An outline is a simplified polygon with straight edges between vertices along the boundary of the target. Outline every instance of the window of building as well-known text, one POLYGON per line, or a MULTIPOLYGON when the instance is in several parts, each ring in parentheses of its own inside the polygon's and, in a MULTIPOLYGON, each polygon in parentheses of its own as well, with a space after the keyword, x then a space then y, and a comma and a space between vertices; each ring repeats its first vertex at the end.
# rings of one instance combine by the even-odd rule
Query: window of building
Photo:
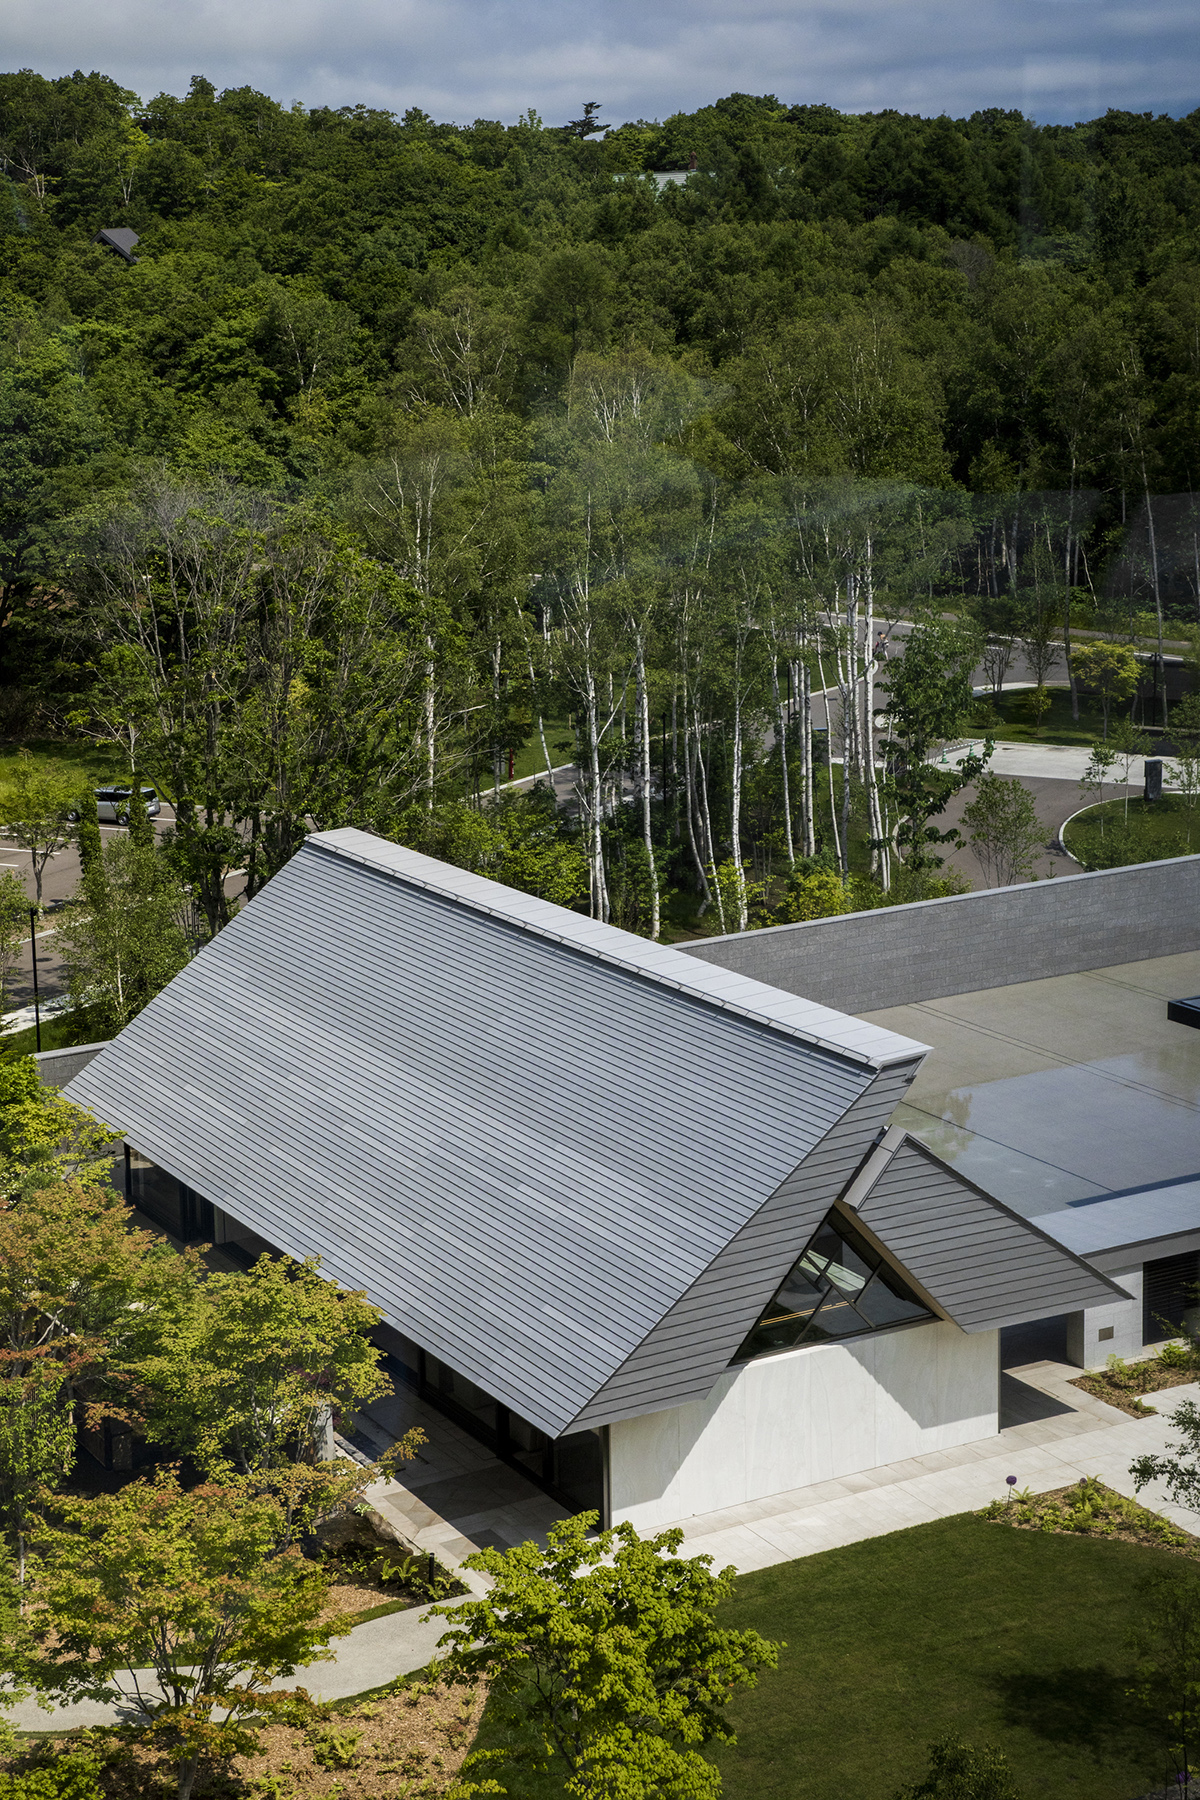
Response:
POLYGON ((832 1342, 900 1325, 931 1320, 936 1317, 850 1222, 831 1213, 817 1230, 733 1360, 738 1362, 808 1344, 832 1342))
POLYGON ((1159 1343, 1189 1331, 1200 1329, 1200 1252, 1190 1251, 1178 1255, 1146 1262, 1143 1271, 1143 1343, 1148 1344, 1159 1343))
POLYGON ((601 1431, 586 1429, 553 1439, 433 1355, 389 1327, 379 1326, 374 1335, 386 1354, 389 1371, 415 1388, 422 1397, 488 1447, 503 1461, 523 1472, 572 1512, 596 1510, 604 1520, 606 1509, 605 1441, 601 1431))
POLYGON ((126 1197, 129 1204, 174 1238, 183 1242, 213 1241, 215 1217, 212 1205, 194 1190, 167 1173, 130 1146, 126 1146, 125 1158, 126 1180, 126 1197))

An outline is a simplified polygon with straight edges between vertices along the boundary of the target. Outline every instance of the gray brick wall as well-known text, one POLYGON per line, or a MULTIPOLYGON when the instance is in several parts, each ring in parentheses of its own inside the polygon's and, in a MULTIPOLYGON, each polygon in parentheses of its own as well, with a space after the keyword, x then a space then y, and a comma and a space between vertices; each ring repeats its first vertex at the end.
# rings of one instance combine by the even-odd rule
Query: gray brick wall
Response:
POLYGON ((106 1046, 105 1041, 43 1052, 35 1055, 39 1076, 44 1085, 62 1089, 106 1046))
POLYGON ((1200 949, 1200 855, 1118 869, 1089 873, 677 945, 685 953, 847 1012, 856 1013, 1200 949))

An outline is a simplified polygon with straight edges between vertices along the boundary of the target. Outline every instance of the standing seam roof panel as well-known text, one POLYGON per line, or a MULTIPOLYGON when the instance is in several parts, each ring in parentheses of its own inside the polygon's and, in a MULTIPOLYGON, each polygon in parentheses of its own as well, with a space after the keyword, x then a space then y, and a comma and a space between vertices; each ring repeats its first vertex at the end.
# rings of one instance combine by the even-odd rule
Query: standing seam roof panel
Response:
POLYGON ((963 1330, 974 1333, 1025 1319, 1105 1303, 1124 1296, 1124 1292, 959 1175, 913 1139, 904 1136, 858 1208, 858 1215, 901 1264, 963 1330))
MULTIPOLYGON (((769 1015, 773 991, 751 983, 754 1017, 721 1008, 711 997, 648 973, 642 942, 633 939, 627 968, 613 961, 614 932, 579 933, 577 917, 539 903, 541 917, 565 921, 561 940, 505 922, 509 891, 488 883, 500 905, 484 913, 406 879, 408 853, 381 846, 396 865, 386 873, 338 854, 327 839, 309 844, 72 1085, 69 1093, 118 1125, 138 1149, 269 1242, 295 1255, 318 1253, 339 1282, 365 1288, 393 1325, 552 1435, 564 1430, 687 1288, 831 1131, 873 1074, 843 1049, 818 1046, 769 1015), (594 957, 575 942, 582 934, 605 952, 594 957)), ((918 1053, 908 1041, 882 1033, 882 1054, 918 1053)), ((696 965, 679 958, 693 986, 696 965)))

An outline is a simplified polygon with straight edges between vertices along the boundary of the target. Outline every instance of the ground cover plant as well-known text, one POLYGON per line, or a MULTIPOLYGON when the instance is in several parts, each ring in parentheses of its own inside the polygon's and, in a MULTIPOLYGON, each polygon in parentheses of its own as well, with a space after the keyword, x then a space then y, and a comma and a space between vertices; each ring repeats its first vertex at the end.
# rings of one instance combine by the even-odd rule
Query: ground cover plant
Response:
MULTIPOLYGON (((1104 868, 1189 854, 1188 835, 1195 813, 1179 795, 1167 792, 1158 800, 1148 803, 1139 795, 1103 802, 1076 815, 1065 825, 1061 838, 1066 849, 1087 869, 1104 868)), ((1200 835, 1192 829, 1193 847, 1200 842, 1200 835)))
POLYGON ((1129 1639, 1142 1617, 1142 1580, 1156 1569, 1180 1569, 1171 1550, 1076 1533, 1003 1530, 981 1517, 963 1515, 742 1576, 721 1622, 771 1632, 788 1642, 776 1671, 763 1673, 755 1690, 736 1695, 729 1711, 739 1742, 713 1752, 730 1800, 837 1800, 851 1792, 891 1795, 924 1774, 930 1742, 945 1735, 1002 1749, 1018 1793, 1042 1800, 1124 1800, 1163 1785, 1163 1742, 1160 1727, 1127 1693, 1133 1677, 1129 1639))
POLYGON ((1025 1530, 1074 1533, 1107 1538, 1164 1549, 1193 1558, 1200 1557, 1200 1541, 1162 1516, 1092 1477, 1084 1477, 1070 1486, 1042 1494, 1011 1490, 1007 1498, 995 1500, 982 1515, 990 1521, 1025 1530))
POLYGON ((1148 1393, 1196 1381, 1200 1375, 1200 1355, 1192 1343, 1165 1343, 1154 1356, 1128 1361, 1115 1355, 1108 1356, 1104 1369, 1090 1371, 1072 1379, 1072 1383, 1121 1410, 1136 1416, 1145 1416, 1157 1410, 1145 1404, 1142 1396, 1148 1393))

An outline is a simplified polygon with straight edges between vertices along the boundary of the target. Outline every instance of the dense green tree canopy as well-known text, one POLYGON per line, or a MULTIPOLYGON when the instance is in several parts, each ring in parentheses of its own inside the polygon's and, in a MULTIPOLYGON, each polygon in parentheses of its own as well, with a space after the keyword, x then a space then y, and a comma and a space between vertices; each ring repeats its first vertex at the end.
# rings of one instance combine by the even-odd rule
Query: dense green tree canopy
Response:
POLYGON ((741 862, 832 849, 847 874, 853 835, 886 888, 891 848, 929 841, 923 819, 944 796, 877 793, 869 744, 875 624, 915 610, 977 609, 988 633, 1004 615, 1077 685, 1071 636, 1082 623, 1199 617, 1200 119, 1117 114, 1067 128, 992 109, 961 119, 839 112, 738 93, 660 122, 598 122, 443 125, 419 111, 284 107, 246 87, 140 100, 97 72, 47 79, 26 70, 0 78, 0 684, 56 722, 122 746, 176 807, 176 860, 212 930, 228 918, 230 871, 244 867, 251 895, 316 823, 411 835, 412 809, 473 800, 532 742, 570 744, 584 773, 576 812, 593 910, 652 931, 681 881, 727 911, 716 869, 729 863, 734 924, 749 916, 741 862), (806 691, 834 690, 851 738, 838 827, 815 825, 806 691), (95 239, 118 225, 140 236, 132 263, 95 239))

